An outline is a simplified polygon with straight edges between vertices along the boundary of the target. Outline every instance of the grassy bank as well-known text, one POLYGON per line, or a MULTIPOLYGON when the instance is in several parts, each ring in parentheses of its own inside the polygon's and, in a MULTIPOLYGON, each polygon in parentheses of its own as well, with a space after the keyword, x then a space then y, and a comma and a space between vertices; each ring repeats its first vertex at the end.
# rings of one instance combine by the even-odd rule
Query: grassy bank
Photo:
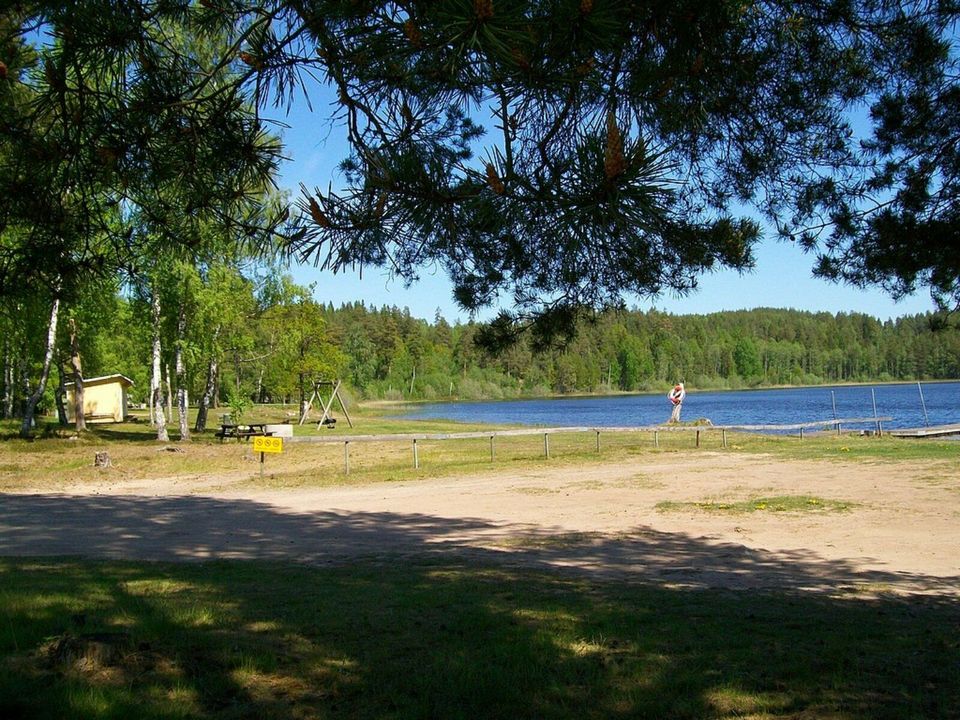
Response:
MULTIPOLYGON (((29 441, 18 439, 14 423, 0 424, 0 492, 39 487, 55 491, 77 483, 111 484, 173 478, 202 479, 215 489, 219 483, 249 483, 271 487, 320 486, 455 476, 475 472, 504 472, 516 468, 612 462, 648 458, 660 453, 706 454, 712 452, 772 455, 783 458, 833 462, 898 462, 929 463, 932 473, 947 477, 960 475, 960 446, 956 441, 916 440, 825 434, 798 437, 728 433, 725 448, 720 431, 702 431, 699 449, 693 432, 631 433, 602 432, 598 453, 595 433, 559 433, 549 437, 550 458, 546 458, 543 438, 539 435, 497 438, 492 462, 489 438, 420 441, 416 449, 420 468, 415 469, 411 441, 352 443, 349 450, 350 475, 346 476, 343 444, 287 443, 283 454, 267 456, 261 481, 259 458, 253 454, 249 443, 221 442, 214 437, 215 428, 193 435, 192 443, 177 443, 175 430, 171 429, 172 443, 160 444, 146 421, 114 425, 96 426, 77 439, 70 430, 56 428, 29 441), (93 467, 94 452, 106 450, 113 464, 108 468, 93 467)), ((353 430, 341 421, 335 429, 317 429, 315 424, 294 427, 297 436, 335 438, 356 434, 436 433, 490 430, 491 426, 460 424, 445 420, 415 421, 394 418, 388 409, 377 407, 355 411, 353 430)), ((243 418, 249 422, 272 422, 282 420, 281 409, 259 406, 243 418)))
POLYGON ((325 570, 259 563, 167 564, 94 563, 65 560, 0 560, 0 716, 7 718, 339 718, 742 718, 949 718, 960 708, 959 609, 956 604, 708 591, 593 583, 532 572, 427 562, 385 565, 367 561, 325 570))

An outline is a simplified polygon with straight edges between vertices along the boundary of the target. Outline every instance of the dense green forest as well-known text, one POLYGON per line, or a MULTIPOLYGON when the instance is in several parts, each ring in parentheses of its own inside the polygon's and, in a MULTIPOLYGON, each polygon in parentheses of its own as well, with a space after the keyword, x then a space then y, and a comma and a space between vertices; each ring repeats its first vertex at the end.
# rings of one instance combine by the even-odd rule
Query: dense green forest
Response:
MULTIPOLYGON (((195 405, 242 407, 256 401, 296 404, 311 392, 313 379, 342 378, 352 398, 420 400, 501 398, 552 394, 658 390, 680 379, 700 389, 790 384, 960 378, 960 335, 955 329, 933 330, 932 316, 920 315, 884 322, 864 314, 831 314, 769 309, 680 316, 654 310, 609 312, 584 320, 570 345, 535 353, 528 338, 493 356, 474 343, 482 323, 451 324, 438 314, 432 321, 412 317, 406 309, 366 307, 361 301, 338 307, 316 301, 314 288, 298 286, 281 273, 226 264, 200 267, 174 263, 164 268, 160 291, 108 283, 94 284, 63 311, 67 320, 59 325, 53 376, 39 407, 51 414, 76 361, 86 378, 120 372, 136 382, 129 395, 136 403, 149 401, 154 343, 159 342, 159 375, 168 419, 178 390, 195 405)), ((48 325, 45 308, 19 303, 2 313, 2 411, 5 417, 19 415, 31 380, 41 369, 48 325)))

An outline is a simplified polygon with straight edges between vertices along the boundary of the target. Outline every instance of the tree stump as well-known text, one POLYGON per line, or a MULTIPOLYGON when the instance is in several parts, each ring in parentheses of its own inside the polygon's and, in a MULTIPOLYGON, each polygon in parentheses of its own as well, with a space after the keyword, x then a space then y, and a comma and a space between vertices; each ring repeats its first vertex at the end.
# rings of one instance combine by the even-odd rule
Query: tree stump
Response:
POLYGON ((95 453, 94 466, 97 467, 111 467, 112 463, 108 452, 106 451, 99 451, 95 453))

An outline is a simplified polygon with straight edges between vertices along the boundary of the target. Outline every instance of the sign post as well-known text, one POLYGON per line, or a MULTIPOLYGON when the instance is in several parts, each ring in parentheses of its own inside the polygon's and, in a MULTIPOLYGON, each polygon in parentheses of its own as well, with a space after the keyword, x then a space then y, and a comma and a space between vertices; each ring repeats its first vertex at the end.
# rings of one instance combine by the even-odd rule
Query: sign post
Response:
POLYGON ((283 441, 281 437, 261 436, 255 436, 253 439, 253 452, 260 452, 260 477, 262 482, 264 477, 264 461, 266 453, 282 453, 283 449, 283 441))

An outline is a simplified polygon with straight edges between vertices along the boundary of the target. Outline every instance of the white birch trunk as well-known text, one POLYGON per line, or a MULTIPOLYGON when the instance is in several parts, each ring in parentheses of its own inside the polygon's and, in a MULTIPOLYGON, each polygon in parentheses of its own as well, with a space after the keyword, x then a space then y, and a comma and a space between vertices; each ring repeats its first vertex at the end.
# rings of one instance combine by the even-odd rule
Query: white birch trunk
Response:
POLYGON ((152 377, 151 381, 152 415, 154 424, 157 429, 157 440, 163 442, 169 441, 163 405, 161 378, 161 354, 160 321, 161 310, 159 293, 154 287, 151 294, 152 328, 153 333, 152 342, 152 377))
POLYGON ((3 390, 2 409, 0 409, 0 417, 7 419, 13 416, 14 398, 14 366, 10 343, 6 343, 4 348, 3 369, 3 390))
POLYGON ((174 405, 173 400, 173 384, 171 376, 169 363, 164 365, 164 382, 166 390, 165 401, 165 410, 167 418, 172 421, 173 415, 173 409, 174 405))
POLYGON ((59 316, 60 298, 56 297, 53 302, 48 327, 48 333, 44 358, 40 379, 35 391, 28 396, 26 401, 25 410, 20 432, 20 437, 28 437, 33 427, 36 407, 46 388, 46 384, 48 379, 56 342, 56 335, 59 316))
POLYGON ((182 301, 178 313, 177 336, 177 343, 175 353, 175 367, 177 390, 177 405, 180 441, 190 441, 190 436, 188 422, 188 389, 186 383, 186 375, 183 349, 186 331, 186 312, 185 305, 182 301))
POLYGON ((197 417, 195 427, 195 432, 201 432, 205 430, 206 426, 208 411, 215 393, 218 370, 218 363, 216 355, 217 340, 220 332, 220 326, 217 326, 214 331, 212 339, 210 361, 209 359, 207 378, 202 397, 199 404, 197 417))
POLYGON ((208 371, 207 380, 202 398, 199 405, 196 423, 194 428, 196 432, 200 432, 205 431, 208 414, 208 410, 211 406, 211 401, 214 395, 218 365, 217 361, 215 357, 211 357, 208 367, 208 371))

